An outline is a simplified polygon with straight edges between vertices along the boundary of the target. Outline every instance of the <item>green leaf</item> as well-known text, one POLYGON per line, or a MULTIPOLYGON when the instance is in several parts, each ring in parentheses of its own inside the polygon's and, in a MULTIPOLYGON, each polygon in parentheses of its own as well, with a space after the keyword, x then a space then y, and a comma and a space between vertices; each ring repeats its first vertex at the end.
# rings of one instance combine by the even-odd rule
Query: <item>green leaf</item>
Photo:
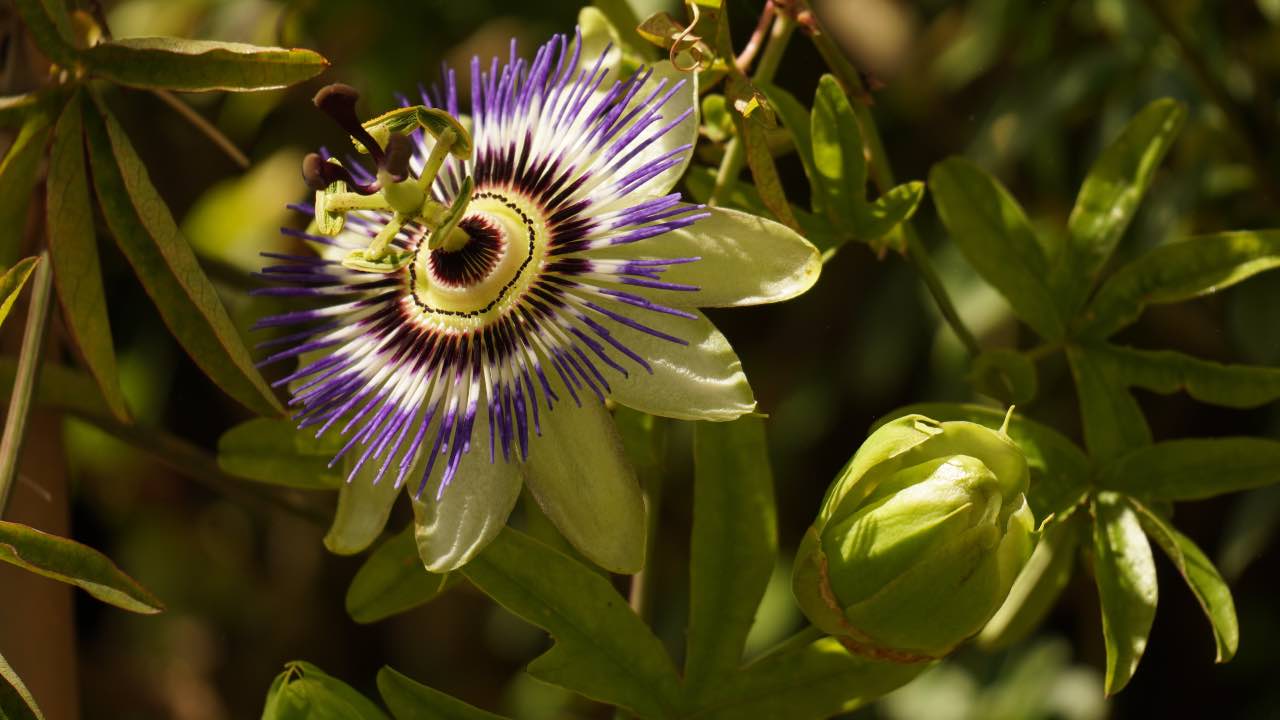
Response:
POLYGON ((1135 386, 1163 394, 1184 391, 1193 398, 1203 402, 1235 408, 1252 408, 1270 403, 1280 397, 1280 368, 1218 363, 1193 357, 1174 351, 1152 351, 1109 345, 1089 346, 1088 352, 1097 362, 1107 364, 1116 377, 1127 386, 1135 386))
POLYGON ((0 521, 0 559, 37 574, 80 587, 99 600, 132 612, 151 614, 163 611, 163 604, 137 582, 126 575, 107 557, 87 546, 16 523, 0 521))
POLYGON ((1038 378, 1035 362, 1025 353, 1006 348, 997 348, 984 351, 973 360, 969 376, 970 382, 978 392, 1007 403, 1024 405, 1033 401, 1038 391, 1038 378))
POLYGON ((813 161, 817 182, 813 187, 814 195, 822 197, 821 206, 825 208, 828 217, 836 226, 854 227, 858 217, 857 211, 866 201, 866 189, 867 169, 862 135, 852 108, 839 83, 832 75, 826 74, 820 80, 816 93, 811 118, 811 133, 813 161))
POLYGON ((1151 433, 1143 412, 1123 381, 1115 375, 1114 370, 1104 359, 1100 360, 1091 353, 1079 347, 1068 347, 1067 353, 1077 392, 1086 444, 1091 456, 1103 461, 1111 459, 1132 448, 1151 444, 1151 433))
MULTIPOLYGON (((892 188, 872 203, 859 205, 856 214, 856 234, 859 240, 870 244, 874 252, 881 253, 890 247, 889 235, 898 227, 909 220, 915 213, 924 194, 924 182, 912 181, 892 188)), ((894 248, 903 252, 904 248, 894 248)))
POLYGON ((789 132, 798 157, 811 187, 815 189, 811 194, 811 208, 821 216, 824 212, 823 205, 824 195, 817 191, 820 178, 815 164, 810 112, 788 91, 770 83, 762 83, 757 86, 767 99, 784 126, 789 132))
POLYGON ((1133 509, 1117 493, 1098 493, 1093 506, 1094 519, 1093 540, 1093 568, 1100 599, 1107 661, 1105 687, 1108 697, 1122 690, 1134 673, 1145 649, 1156 609, 1158 593, 1156 572, 1150 546, 1133 509))
POLYGON ((931 663, 901 663, 873 659, 851 654, 834 638, 825 638, 796 651, 769 655, 726 680, 700 705, 696 716, 701 720, 786 720, 827 717, 854 710, 909 682, 929 667, 931 663))
POLYGON ((70 36, 70 23, 62 0, 14 0, 14 5, 39 49, 53 62, 68 68, 73 67, 78 59, 79 53, 72 44, 70 36))
POLYGON ((361 623, 372 623, 415 608, 432 600, 457 583, 461 577, 455 573, 436 574, 426 570, 419 556, 414 534, 413 525, 381 543, 368 558, 355 575, 346 595, 346 610, 355 621, 361 623))
POLYGON ((687 692, 696 699, 732 675, 741 663, 744 644, 773 570, 777 552, 777 521, 772 478, 762 418, 748 416, 730 423, 699 422, 694 426, 694 454, 695 470, 693 530, 690 565, 690 615, 684 676, 687 692))
POLYGON ((1063 521, 1052 522, 1043 531, 1030 558, 1017 577, 1004 603, 975 639, 984 650, 992 651, 1010 646, 1029 636, 1040 624, 1055 604, 1073 574, 1076 554, 1082 533, 1081 519, 1084 513, 1078 513, 1063 521))
POLYGON ((4 322, 26 283, 40 259, 37 255, 23 259, 3 274, 0 278, 0 325, 4 322))
POLYGON ((1088 339, 1100 339, 1108 337, 1137 319, 1147 305, 1177 302, 1216 292, 1257 274, 1280 266, 1280 230, 1227 232, 1193 237, 1183 241, 1160 246, 1121 268, 1104 283, 1083 314, 1084 324, 1078 335, 1088 339))
POLYGON ((252 91, 286 87, 310 79, 328 68, 328 60, 310 50, 258 46, 236 43, 164 37, 124 39, 101 43, 85 51, 84 57, 91 73, 117 83, 134 87, 194 92, 219 90, 230 91, 252 91))
POLYGON ((1067 298, 1065 306, 1073 311, 1081 304, 1128 226, 1157 169, 1181 128, 1186 112, 1182 103, 1166 98, 1154 101, 1133 117, 1117 138, 1106 147, 1091 168, 1082 185, 1068 221, 1067 257, 1055 264, 1054 283, 1067 298))
POLYGON ((1020 205, 997 180, 965 158, 953 157, 934 166, 930 174, 929 187, 942 220, 954 240, 975 270, 1006 298, 1017 316, 1045 339, 1056 340, 1063 336, 1064 328, 1059 309, 1047 285, 1048 265, 1041 246, 1020 205))
POLYGON ((341 681, 328 675, 312 664, 300 661, 295 661, 287 664, 284 672, 278 675, 269 689, 261 720, 387 720, 387 716, 372 702, 341 681))
MULTIPOLYGON (((1055 430, 1015 412, 1009 421, 1007 432, 1026 458, 1031 475, 1030 489, 1027 498, 1035 517, 1040 521, 1052 514, 1064 514, 1082 501, 1088 490, 1091 473, 1090 461, 1083 451, 1070 440, 1055 430)), ((912 414, 921 414, 939 421, 966 420, 997 430, 1003 426, 1005 415, 1003 410, 972 404, 944 403, 920 403, 897 409, 879 419, 872 430, 894 419, 912 414)))
POLYGON ((1280 442, 1256 437, 1228 437, 1224 438, 1196 438, 1165 441, 1134 450, 1105 465, 1097 478, 1098 486, 1155 501, 1195 500, 1266 486, 1280 481, 1280 442))
POLYGON ((48 117, 41 113, 28 117, 0 163, 0 187, 5 188, 0 194, 0 265, 7 266, 13 264, 18 258, 27 222, 27 211, 32 192, 38 179, 40 160, 44 156, 50 121, 48 117))
POLYGON ((672 716, 680 686, 676 670, 660 642, 611 585, 609 581, 567 557, 508 527, 481 553, 461 570, 468 580, 508 610, 551 633, 557 642, 552 649, 532 662, 527 670, 538 679, 573 690, 592 699, 624 707, 647 719, 672 716))
POLYGON ((98 98, 98 113, 84 113, 94 185, 108 226, 170 330, 204 373, 234 398, 258 414, 279 416, 283 411, 270 388, 265 384, 212 285, 200 266, 120 125, 98 98))
POLYGON ((30 693, 16 673, 1 654, 0 656, 0 718, 7 720, 44 720, 44 717, 30 693))
MULTIPOLYGON (((752 117, 745 117, 739 112, 731 112, 738 135, 738 141, 743 143, 746 160, 761 200, 776 219, 796 230, 802 229, 792 213, 767 142, 765 125, 753 116, 765 111, 757 110, 752 117)), ((731 73, 726 83, 726 100, 736 107, 747 101, 756 102, 762 97, 741 73, 731 73)))
POLYGON ((114 416, 123 422, 129 422, 130 413, 121 387, 106 305, 90 198, 83 137, 82 98, 78 91, 67 104, 55 127, 47 183, 46 223, 49 247, 56 288, 68 331, 114 416))
POLYGON ((334 490, 342 486, 343 478, 339 471, 329 467, 329 461, 340 448, 330 439, 316 440, 311 432, 300 431, 291 420, 259 418, 242 423, 230 429, 219 438, 217 461, 223 471, 241 478, 294 488, 334 490))
POLYGON ((1129 499, 1129 503, 1137 510, 1139 521, 1148 536, 1156 541, 1176 567, 1192 591, 1210 623, 1214 636, 1216 648, 1216 663, 1227 662, 1235 655, 1239 640, 1239 628, 1230 589, 1212 563, 1192 541, 1178 531, 1165 519, 1136 500, 1129 499))
POLYGON ((377 684, 383 700, 396 720, 503 720, 502 716, 478 709, 462 701, 415 681, 387 666, 380 670, 377 677, 377 684))
MULTIPOLYGON (((377 463, 366 463, 354 477, 341 483, 333 521, 323 540, 325 546, 329 551, 339 555, 352 555, 363 551, 379 538, 388 522, 393 505, 402 492, 394 483, 392 478, 384 478, 375 485, 373 478, 379 468, 377 463)), ((346 459, 342 465, 342 477, 346 478, 351 469, 351 459, 346 459)))

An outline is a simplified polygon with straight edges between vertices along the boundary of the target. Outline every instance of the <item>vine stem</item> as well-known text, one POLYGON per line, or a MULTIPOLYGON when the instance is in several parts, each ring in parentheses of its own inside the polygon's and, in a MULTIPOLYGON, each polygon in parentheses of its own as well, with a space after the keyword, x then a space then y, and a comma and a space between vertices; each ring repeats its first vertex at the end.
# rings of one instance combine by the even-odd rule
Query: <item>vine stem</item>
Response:
MULTIPOLYGON (((800 0, 798 9, 808 13, 809 18, 807 25, 812 41, 824 60, 852 97, 851 105, 860 126, 869 157, 869 164, 872 180, 882 194, 895 186, 894 175, 874 118, 865 102, 860 101, 860 97, 866 95, 866 88, 861 75, 822 27, 805 2, 800 0)), ((933 298, 943 318, 971 356, 981 354, 981 347, 976 337, 963 321, 936 271, 912 222, 908 221, 900 225, 908 258, 933 298)))
POLYGON ((230 158, 241 170, 248 170, 250 163, 248 157, 224 134, 211 123, 186 103, 167 90, 153 90, 153 94, 190 123, 203 134, 230 158))
POLYGON ((15 479, 29 415, 44 343, 52 297, 52 272, 47 252, 41 252, 33 273, 31 295, 21 352, 16 371, 3 433, 0 437, 0 518, 3 516, 15 479))
MULTIPOLYGON (((795 20, 785 12, 775 12, 769 34, 761 52, 759 61, 751 78, 754 83, 766 83, 772 81, 795 28, 795 20)), ((724 155, 718 168, 714 187, 707 204, 714 206, 719 204, 728 188, 739 176, 745 164, 745 149, 739 137, 733 137, 726 143, 724 155)), ((773 8, 771 0, 767 7, 773 8)))

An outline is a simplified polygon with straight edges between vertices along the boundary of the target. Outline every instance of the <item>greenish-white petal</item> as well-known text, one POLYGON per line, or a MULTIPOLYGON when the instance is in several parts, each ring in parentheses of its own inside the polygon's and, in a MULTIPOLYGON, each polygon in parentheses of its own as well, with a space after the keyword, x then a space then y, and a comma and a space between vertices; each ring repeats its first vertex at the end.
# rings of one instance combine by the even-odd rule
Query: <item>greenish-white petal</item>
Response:
POLYGON ((600 257, 640 259, 700 258, 695 262, 672 265, 662 273, 662 282, 696 286, 697 291, 645 290, 646 295, 659 302, 676 307, 723 307, 756 305, 786 300, 802 294, 814 285, 821 271, 820 253, 810 242, 784 225, 746 212, 713 207, 704 209, 711 214, 686 228, 674 230, 640 242, 606 248, 598 252, 600 257))
MULTIPOLYGON (((331 552, 341 555, 357 554, 368 548, 381 534, 387 522, 393 505, 399 491, 390 480, 384 478, 381 482, 373 484, 379 464, 370 462, 365 464, 351 481, 343 484, 339 491, 338 505, 331 528, 324 538, 324 544, 331 552)), ((345 461, 342 465, 344 474, 349 474, 351 465, 345 461)))
POLYGON ((528 464, 527 486, 543 510, 566 538, 586 557, 607 570, 620 573, 636 573, 644 566, 646 514, 643 498, 634 470, 626 460, 622 444, 611 416, 598 398, 587 396, 579 407, 566 397, 551 411, 541 415, 542 435, 532 443, 528 464))
POLYGON ((649 363, 651 372, 632 364, 628 365, 629 377, 610 376, 611 396, 620 403, 651 414, 687 420, 729 421, 754 411, 756 402, 739 359, 727 340, 703 313, 691 310, 692 318, 643 310, 615 303, 603 303, 613 311, 629 317, 651 329, 683 341, 679 343, 615 323, 610 323, 610 330, 619 340, 649 363))
MULTIPOLYGON (((414 500, 415 536, 419 554, 427 570, 438 573, 445 573, 461 567, 487 546, 504 526, 518 498, 526 469, 521 462, 504 460, 498 447, 495 459, 490 463, 488 423, 482 405, 477 415, 469 451, 463 455, 453 481, 436 497, 445 458, 439 458, 422 495, 414 500)), ((411 484, 418 481, 421 470, 409 475, 411 484)))
POLYGON ((666 81, 666 92, 683 80, 683 84, 662 107, 662 118, 657 125, 662 128, 688 111, 687 116, 638 155, 636 165, 665 156, 684 146, 689 146, 680 152, 679 162, 658 174, 638 189, 638 195, 645 197, 657 197, 670 193, 686 170, 693 156, 693 147, 697 141, 699 124, 698 79, 696 73, 681 72, 667 59, 652 65, 653 74, 644 88, 656 87, 658 83, 666 81))

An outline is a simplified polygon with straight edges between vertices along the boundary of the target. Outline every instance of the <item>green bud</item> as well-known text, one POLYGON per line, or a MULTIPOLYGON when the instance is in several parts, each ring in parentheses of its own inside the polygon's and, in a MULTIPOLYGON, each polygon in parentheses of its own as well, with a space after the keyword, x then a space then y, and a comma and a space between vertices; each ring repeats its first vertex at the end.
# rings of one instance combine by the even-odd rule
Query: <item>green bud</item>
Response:
POLYGON ((1029 476, 1024 456, 1005 434, 967 421, 941 422, 912 414, 883 425, 866 440, 828 492, 817 520, 806 534, 798 552, 792 590, 805 614, 820 629, 841 639, 851 651, 880 658, 908 662, 943 656, 981 629, 1002 604, 1033 546, 1034 521, 1025 499, 1029 476))

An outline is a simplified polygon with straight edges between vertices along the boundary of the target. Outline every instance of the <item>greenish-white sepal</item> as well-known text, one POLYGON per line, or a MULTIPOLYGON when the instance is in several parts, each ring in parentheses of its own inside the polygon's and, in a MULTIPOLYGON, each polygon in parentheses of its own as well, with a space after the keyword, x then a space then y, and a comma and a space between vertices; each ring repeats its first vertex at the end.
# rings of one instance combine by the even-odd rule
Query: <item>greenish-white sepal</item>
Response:
POLYGON ((586 557, 607 570, 620 573, 636 573, 643 567, 645 558, 646 510, 635 472, 626 459, 622 442, 609 412, 595 396, 584 397, 580 408, 562 395, 562 401, 550 412, 542 412, 541 419, 542 435, 532 443, 528 464, 528 486, 539 505, 570 543, 586 557))
POLYGON ((649 147, 642 151, 633 162, 637 167, 674 151, 683 146, 688 146, 688 150, 683 151, 677 164, 661 172, 639 187, 637 191, 641 197, 657 197, 669 194, 684 174, 693 157, 693 149, 697 142, 700 119, 699 85, 698 74, 681 72, 668 59, 652 64, 652 75, 646 84, 646 88, 666 80, 666 90, 670 90, 676 83, 684 80, 685 84, 661 107, 661 123, 670 122, 685 112, 690 112, 681 122, 654 140, 649 147))
POLYGON ((376 260, 371 260, 366 257, 366 251, 362 249, 356 249, 349 252, 342 260, 343 267, 354 270, 365 272, 386 274, 398 271, 412 262, 414 255, 413 251, 389 250, 376 260))
MULTIPOLYGON (((421 495, 413 500, 415 538, 420 558, 428 571, 439 573, 450 572, 464 565, 488 545, 504 526, 518 499, 525 474, 525 467, 514 457, 509 461, 503 458, 500 446, 495 448, 495 458, 490 459, 490 435, 488 423, 481 411, 476 418, 469 450, 464 453, 451 483, 440 492, 439 485, 448 456, 439 456, 421 495)), ((412 496, 421 473, 416 469, 408 475, 409 489, 412 496)))
MULTIPOLYGON (((335 554, 344 555, 356 554, 368 548, 381 534, 389 518, 392 507, 399 492, 390 478, 384 476, 377 484, 373 481, 382 462, 375 458, 365 463, 355 477, 341 486, 335 516, 330 529, 324 538, 325 547, 335 554)), ((344 476, 350 473, 350 460, 342 464, 344 476)))
POLYGON ((578 69, 569 77, 576 77, 582 71, 590 72, 603 53, 604 58, 599 66, 607 71, 604 80, 597 86, 606 93, 616 81, 623 79, 619 70, 621 55, 621 43, 616 30, 601 10, 592 6, 586 6, 579 11, 577 22, 581 38, 578 69))
POLYGON ((634 243, 609 248, 609 257, 632 258, 700 258, 695 262, 676 264, 663 271, 662 282, 696 286, 696 291, 648 290, 646 294, 661 303, 680 308, 746 306, 782 301, 798 296, 813 286, 819 277, 822 264, 819 252, 810 242, 785 225, 750 213, 725 208, 709 207, 701 211, 711 214, 689 226, 634 243))
POLYGON ((755 411, 756 401, 739 359, 728 341, 702 313, 692 309, 693 318, 640 310, 614 303, 607 303, 614 312, 630 317, 649 328, 681 340, 682 344, 628 327, 619 326, 610 330, 620 341, 649 363, 651 370, 632 366, 628 376, 611 382, 611 397, 617 402, 643 412, 676 419, 723 421, 732 420, 755 411))

